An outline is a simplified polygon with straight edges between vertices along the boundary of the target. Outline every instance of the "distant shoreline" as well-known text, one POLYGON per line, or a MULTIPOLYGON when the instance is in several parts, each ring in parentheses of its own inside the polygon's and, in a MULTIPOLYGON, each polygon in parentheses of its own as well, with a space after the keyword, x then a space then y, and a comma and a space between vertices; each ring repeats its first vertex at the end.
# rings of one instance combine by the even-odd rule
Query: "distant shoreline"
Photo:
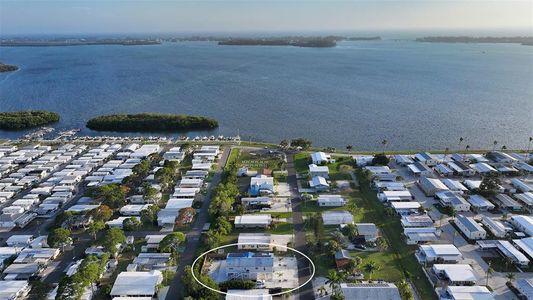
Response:
POLYGON ((418 42, 437 43, 509 43, 525 45, 529 46, 533 45, 533 37, 523 36, 525 37, 483 37, 461 36, 426 36, 428 37, 417 38, 414 40, 418 42))
POLYGON ((103 40, 85 41, 82 39, 80 40, 49 40, 51 41, 43 40, 4 40, 0 41, 0 47, 50 47, 73 46, 103 45, 120 45, 124 46, 147 45, 158 45, 162 42, 155 40, 131 40, 127 39, 109 40, 103 40))
POLYGON ((259 46, 287 46, 324 48, 329 47, 335 47, 338 41, 372 41, 381 40, 380 36, 358 37, 332 36, 317 36, 313 37, 299 36, 263 37, 254 38, 236 37, 222 37, 208 36, 204 37, 196 36, 181 38, 161 38, 139 39, 122 38, 108 39, 91 38, 93 39, 79 38, 74 39, 68 38, 40 39, 18 38, 4 39, 0 40, 0 47, 50 47, 73 46, 102 45, 121 45, 125 46, 146 45, 159 45, 165 42, 188 42, 205 41, 218 42, 218 45, 236 45, 259 46))

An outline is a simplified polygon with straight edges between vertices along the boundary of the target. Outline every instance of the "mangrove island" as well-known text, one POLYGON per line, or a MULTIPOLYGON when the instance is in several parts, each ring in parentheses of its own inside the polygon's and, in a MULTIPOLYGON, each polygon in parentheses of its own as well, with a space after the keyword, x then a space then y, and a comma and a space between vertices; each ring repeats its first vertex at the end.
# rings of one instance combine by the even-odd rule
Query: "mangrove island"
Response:
POLYGON ((173 114, 147 113, 141 113, 137 114, 118 114, 99 116, 91 119, 87 122, 86 127, 93 130, 102 131, 142 132, 180 131, 189 130, 200 130, 213 129, 218 127, 218 121, 207 117, 173 114))
POLYGON ((7 112, 0 112, 0 129, 7 130, 18 130, 32 128, 52 123, 59 121, 60 117, 58 113, 42 110, 33 110, 29 111, 7 112))
POLYGON ((18 70, 18 67, 13 65, 11 65, 0 63, 0 73, 3 72, 9 72, 18 70))

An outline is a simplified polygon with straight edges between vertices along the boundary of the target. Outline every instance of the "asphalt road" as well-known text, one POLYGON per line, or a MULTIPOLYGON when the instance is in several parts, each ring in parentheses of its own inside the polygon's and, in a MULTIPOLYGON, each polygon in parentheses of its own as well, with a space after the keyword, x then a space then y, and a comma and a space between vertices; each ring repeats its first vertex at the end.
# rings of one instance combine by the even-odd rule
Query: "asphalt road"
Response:
POLYGON ((181 280, 184 274, 184 270, 187 265, 191 265, 197 256, 196 251, 198 247, 203 227, 208 219, 208 209, 214 189, 219 183, 221 179, 222 171, 226 163, 230 153, 230 147, 225 147, 221 158, 218 163, 217 171, 213 177, 199 213, 191 230, 187 233, 185 249, 180 257, 175 276, 172 281, 166 296, 166 300, 184 299, 184 289, 181 280))
MULTIPOLYGON (((296 172, 294 165, 293 153, 287 153, 287 164, 288 176, 287 180, 290 187, 291 194, 292 214, 295 235, 294 244, 295 249, 307 255, 305 232, 303 216, 301 209, 302 201, 298 192, 296 172)), ((312 267, 307 259, 298 254, 297 256, 298 262, 298 268, 299 284, 302 285, 309 279, 312 273, 312 267)), ((299 299, 304 300, 315 299, 311 281, 299 289, 297 295, 299 299)))

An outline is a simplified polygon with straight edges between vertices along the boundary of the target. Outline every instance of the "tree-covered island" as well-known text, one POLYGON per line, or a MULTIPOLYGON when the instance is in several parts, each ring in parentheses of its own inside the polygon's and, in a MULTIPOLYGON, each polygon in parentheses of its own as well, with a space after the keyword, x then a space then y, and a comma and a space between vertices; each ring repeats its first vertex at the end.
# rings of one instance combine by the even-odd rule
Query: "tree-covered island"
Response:
POLYGON ((18 130, 32 128, 52 123, 59 121, 60 117, 58 113, 42 110, 33 110, 29 111, 7 112, 0 112, 0 129, 7 130, 18 130))
POLYGON ((9 72, 18 70, 18 67, 14 65, 12 65, 4 64, 0 62, 0 73, 5 72, 9 72))
POLYGON ((86 127, 93 130, 102 131, 142 132, 180 131, 189 130, 204 130, 213 129, 218 127, 218 121, 210 118, 199 116, 182 115, 174 114, 148 113, 141 113, 137 114, 118 114, 99 116, 91 119, 87 122, 86 127))

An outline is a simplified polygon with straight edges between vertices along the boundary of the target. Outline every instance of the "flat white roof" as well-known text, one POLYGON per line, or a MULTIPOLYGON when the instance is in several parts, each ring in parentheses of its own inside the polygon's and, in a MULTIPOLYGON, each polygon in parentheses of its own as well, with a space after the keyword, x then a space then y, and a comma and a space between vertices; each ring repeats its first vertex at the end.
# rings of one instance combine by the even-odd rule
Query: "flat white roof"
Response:
POLYGON ((318 166, 315 164, 310 164, 309 167, 309 171, 312 172, 324 172, 329 173, 329 169, 328 166, 318 166))
POLYGON ((1 281, 0 282, 0 299, 4 300, 5 299, 19 299, 15 296, 29 286, 28 281, 12 280, 3 280, 1 281))
POLYGON ((428 256, 460 256, 461 252, 452 244, 432 244, 428 245, 420 245, 420 249, 424 251, 428 256))
POLYGON ((453 282, 473 282, 478 281, 471 266, 466 264, 434 264, 433 269, 437 272, 444 272, 448 278, 453 282))
POLYGON ((253 215, 248 215, 236 216, 235 219, 235 224, 270 224, 272 220, 270 214, 257 214, 253 215))
POLYGON ((238 243, 270 243, 271 241, 271 235, 268 233, 240 233, 238 237, 238 243))
POLYGON ((150 272, 123 272, 118 275, 113 286, 110 296, 143 296, 154 295, 156 291, 156 287, 162 280, 162 275, 160 271, 155 270, 150 272))
POLYGON ((395 209, 416 209, 420 207, 421 206, 419 202, 412 202, 406 201, 408 202, 390 202, 390 205, 395 209))
POLYGON ((92 210, 97 208, 101 205, 87 205, 77 204, 72 206, 66 211, 76 212, 80 212, 92 210))
POLYGON ((456 300, 493 300, 495 299, 489 290, 484 286, 448 286, 446 290, 448 294, 449 294, 456 300))
POLYGON ((529 238, 518 239, 514 239, 513 242, 528 255, 528 256, 533 258, 533 237, 527 237, 529 238))
POLYGON ((243 290, 231 289, 227 291, 226 300, 244 300, 242 299, 251 300, 271 300, 272 296, 269 294, 269 290, 267 289, 255 289, 243 290))

